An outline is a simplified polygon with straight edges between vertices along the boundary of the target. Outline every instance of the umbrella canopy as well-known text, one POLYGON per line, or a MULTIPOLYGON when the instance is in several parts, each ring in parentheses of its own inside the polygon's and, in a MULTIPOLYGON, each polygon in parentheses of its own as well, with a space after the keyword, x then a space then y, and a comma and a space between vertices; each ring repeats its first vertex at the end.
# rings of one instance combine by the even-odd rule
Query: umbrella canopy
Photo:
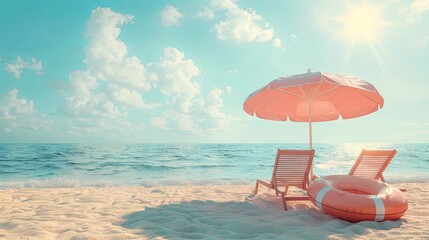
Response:
POLYGON ((349 76, 318 72, 309 72, 305 74, 283 77, 274 80, 264 87, 254 92, 248 96, 243 105, 244 111, 253 116, 254 115, 260 118, 271 120, 284 121, 289 120, 299 122, 309 122, 310 146, 310 150, 312 147, 312 132, 311 122, 318 122, 336 120, 341 116, 344 119, 356 118, 374 112, 383 107, 384 101, 382 97, 373 85, 360 79, 349 76))

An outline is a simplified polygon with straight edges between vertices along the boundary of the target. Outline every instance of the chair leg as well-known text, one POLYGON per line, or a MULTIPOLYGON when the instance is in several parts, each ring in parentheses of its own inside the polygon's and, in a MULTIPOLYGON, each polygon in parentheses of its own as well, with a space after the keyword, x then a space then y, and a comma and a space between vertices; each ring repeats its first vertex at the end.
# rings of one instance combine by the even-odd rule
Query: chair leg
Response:
POLYGON ((280 192, 282 200, 283 206, 285 211, 287 211, 287 204, 285 195, 287 194, 289 186, 287 184, 284 189, 284 192, 280 192))
POLYGON ((258 192, 259 183, 260 182, 256 181, 255 192, 254 194, 256 195, 258 192))
POLYGON ((281 192, 281 196, 284 209, 285 211, 289 210, 287 208, 286 198, 285 197, 285 193, 283 192, 281 192))
POLYGON ((285 186, 284 192, 287 193, 288 191, 288 187, 290 186, 285 186))

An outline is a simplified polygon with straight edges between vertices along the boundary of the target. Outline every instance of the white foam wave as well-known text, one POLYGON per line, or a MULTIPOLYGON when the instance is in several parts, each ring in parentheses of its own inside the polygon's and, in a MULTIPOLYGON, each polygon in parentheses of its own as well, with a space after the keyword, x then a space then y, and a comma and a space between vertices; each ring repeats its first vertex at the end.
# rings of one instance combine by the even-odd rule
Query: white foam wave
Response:
POLYGON ((165 180, 161 181, 147 180, 140 183, 141 186, 149 187, 160 186, 173 186, 177 185, 181 186, 186 185, 199 185, 203 186, 214 185, 246 185, 253 184, 255 183, 255 179, 237 179, 229 180, 213 179, 209 179, 203 180, 205 179, 197 180, 182 180, 176 179, 174 180, 165 180))
POLYGON ((414 175, 412 176, 386 176, 386 182, 391 183, 428 183, 429 181, 429 175, 414 175))
POLYGON ((51 178, 45 179, 34 179, 18 181, 12 181, 0 182, 0 188, 4 189, 7 188, 67 188, 88 187, 107 187, 118 186, 122 185, 122 184, 109 181, 101 180, 90 182, 83 181, 78 179, 67 177, 60 177, 56 176, 51 178))
MULTIPOLYGON (((142 186, 146 187, 167 186, 173 186, 196 185, 204 186, 215 185, 252 185, 255 183, 255 179, 230 179, 226 180, 220 179, 211 179, 189 180, 176 179, 164 180, 146 180, 138 183, 120 182, 115 182, 107 180, 83 181, 82 180, 68 177, 53 177, 48 179, 44 179, 0 182, 0 189, 17 188, 67 188, 90 187, 104 187, 127 186, 142 186)), ((402 176, 396 175, 386 175, 386 182, 391 183, 429 183, 429 175, 424 175, 402 176)))
POLYGON ((222 180, 217 179, 211 180, 210 179, 204 180, 183 180, 179 179, 163 180, 146 180, 139 183, 119 182, 120 181, 115 182, 106 180, 84 181, 78 179, 67 177, 54 177, 46 179, 37 179, 17 181, 12 181, 0 182, 0 189, 19 188, 67 188, 90 187, 104 187, 127 186, 142 186, 146 187, 167 186, 173 186, 177 185, 181 186, 188 185, 199 185, 203 186, 214 185, 245 185, 254 184, 255 179, 244 179, 222 180))

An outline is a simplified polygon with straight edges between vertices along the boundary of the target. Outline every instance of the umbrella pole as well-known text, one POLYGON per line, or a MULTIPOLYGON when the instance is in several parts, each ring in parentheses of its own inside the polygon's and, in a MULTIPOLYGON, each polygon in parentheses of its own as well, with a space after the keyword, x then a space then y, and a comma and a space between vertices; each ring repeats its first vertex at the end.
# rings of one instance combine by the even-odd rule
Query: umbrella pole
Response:
POLYGON ((309 125, 309 138, 310 138, 309 142, 310 150, 313 148, 312 145, 312 123, 310 120, 309 125))
MULTIPOLYGON (((310 99, 308 104, 309 108, 309 141, 310 150, 312 150, 313 149, 312 144, 312 103, 313 103, 312 99, 310 99)), ((311 182, 313 179, 314 174, 313 173, 313 166, 310 166, 310 169, 308 177, 308 181, 311 182)))
POLYGON ((312 99, 310 99, 309 102, 308 107, 309 105, 309 120, 308 118, 309 122, 309 142, 310 150, 313 149, 312 144, 312 99))

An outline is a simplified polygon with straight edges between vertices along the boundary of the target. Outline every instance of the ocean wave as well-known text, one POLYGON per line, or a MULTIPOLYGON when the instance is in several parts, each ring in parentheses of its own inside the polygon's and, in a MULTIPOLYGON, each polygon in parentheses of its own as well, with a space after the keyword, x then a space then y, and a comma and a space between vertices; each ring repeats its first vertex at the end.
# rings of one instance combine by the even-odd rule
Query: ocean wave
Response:
MULTIPOLYGON (((91 187, 114 187, 137 186, 151 187, 166 186, 178 186, 195 185, 199 186, 220 185, 254 185, 256 179, 245 178, 241 179, 201 179, 191 180, 175 179, 153 180, 146 180, 132 183, 125 181, 114 181, 103 179, 88 181, 83 181, 79 179, 66 177, 51 177, 53 178, 27 180, 3 182, 0 182, 0 189, 21 188, 68 188, 91 187)), ((407 176, 399 177, 401 176, 390 177, 386 179, 387 182, 392 184, 403 183, 429 183, 429 176, 420 175, 418 176, 407 176)))
MULTIPOLYGON (((71 144, 49 145, 15 144, 5 145, 0 144, 0 188, 21 187, 77 187, 96 186, 181 185, 194 184, 198 185, 219 184, 233 184, 242 181, 253 185, 256 178, 267 179, 271 177, 277 149, 286 147, 279 144, 179 144, 167 145, 161 144, 87 145, 71 144)), ((427 153, 429 149, 429 144, 393 145, 382 145, 382 148, 397 149, 398 153, 384 174, 387 180, 394 183, 409 182, 429 182, 427 173, 429 169, 427 153)), ((347 174, 351 168, 364 145, 315 144, 316 156, 314 160, 314 172, 319 175, 347 174)), ((288 149, 307 149, 307 144, 287 144, 288 149)), ((370 148, 378 148, 378 144, 370 148)))
POLYGON ((17 181, 12 181, 0 182, 0 189, 17 188, 67 188, 90 187, 106 187, 121 186, 125 186, 125 184, 116 183, 108 180, 100 180, 88 182, 89 181, 83 181, 79 179, 66 177, 62 177, 54 176, 54 177, 43 179, 33 179, 17 181))
POLYGON ((386 181, 390 183, 429 183, 429 176, 427 175, 416 175, 412 176, 390 176, 386 177, 386 181))

